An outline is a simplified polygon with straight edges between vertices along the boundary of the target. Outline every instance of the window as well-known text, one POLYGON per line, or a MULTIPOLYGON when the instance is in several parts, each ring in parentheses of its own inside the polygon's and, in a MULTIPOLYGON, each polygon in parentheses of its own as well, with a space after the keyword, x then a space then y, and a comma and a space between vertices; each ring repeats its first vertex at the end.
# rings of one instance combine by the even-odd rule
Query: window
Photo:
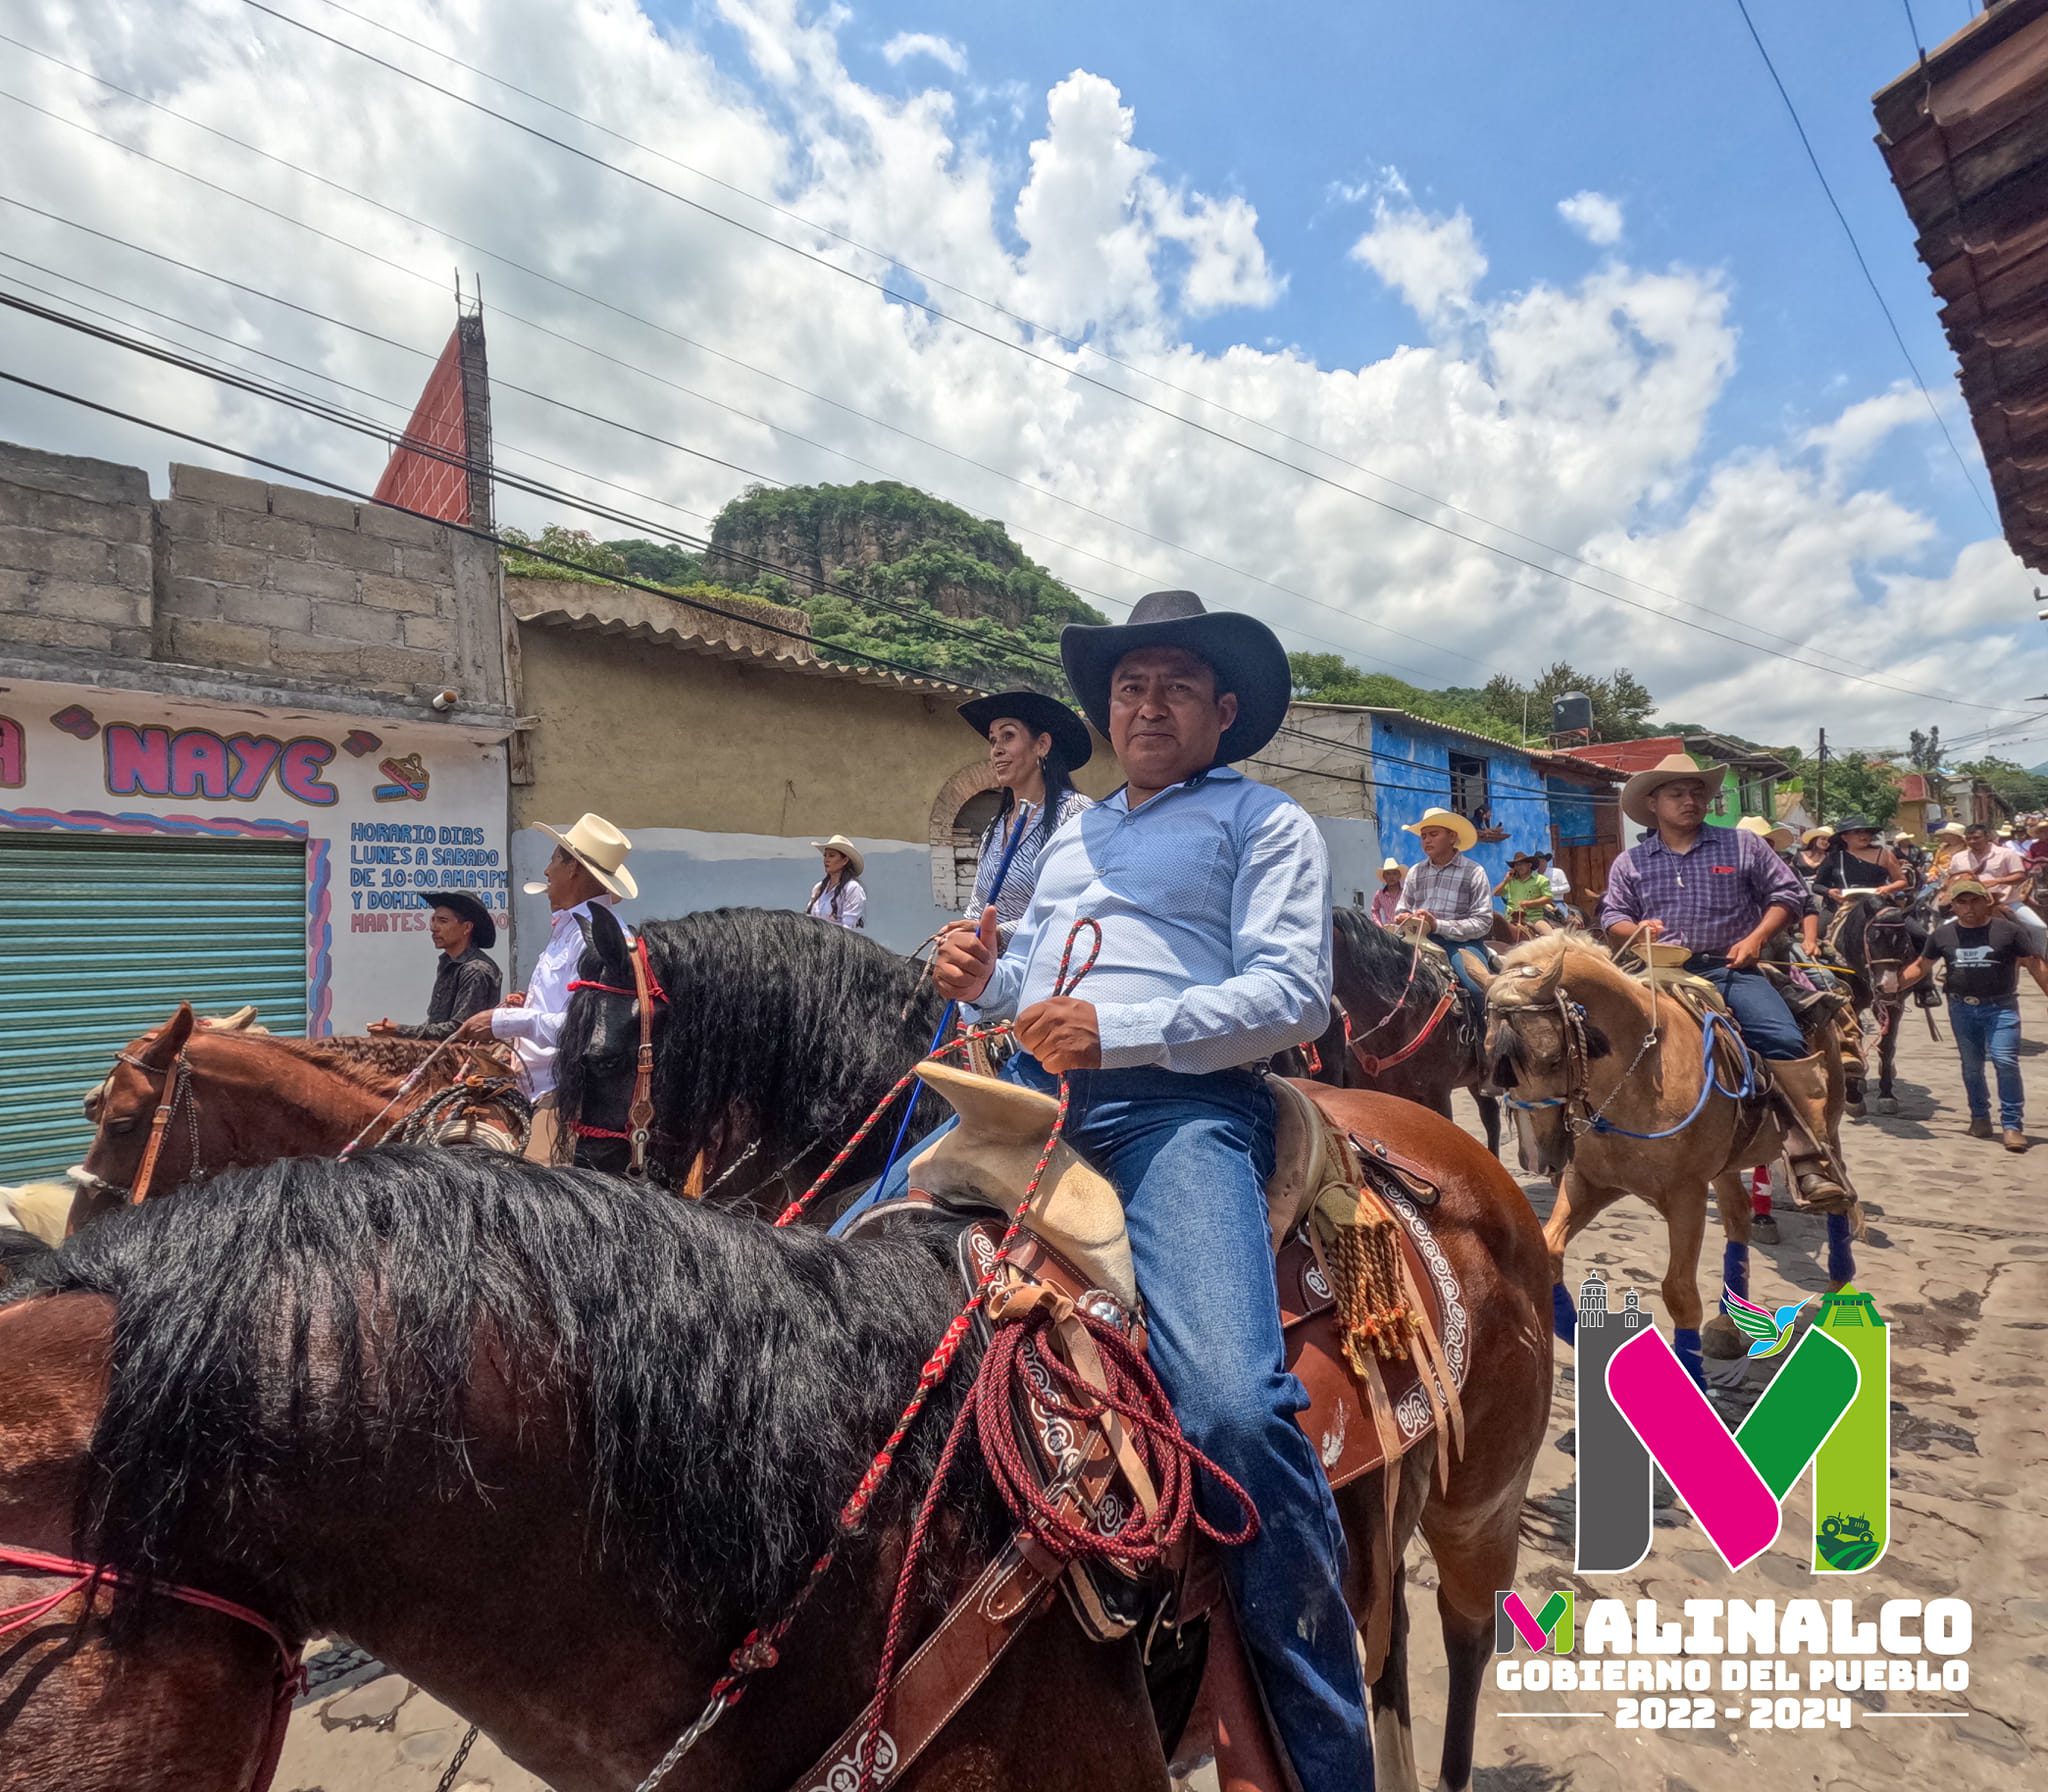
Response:
POLYGON ((998 811, 1001 798, 1000 789, 978 791, 966 800, 955 816, 952 829, 952 846, 954 891, 951 907, 955 914, 964 912, 973 895, 980 839, 998 811))
POLYGON ((1448 757, 1451 796, 1449 808, 1480 826, 1491 825, 1487 779, 1488 763, 1485 759, 1452 752, 1448 757))

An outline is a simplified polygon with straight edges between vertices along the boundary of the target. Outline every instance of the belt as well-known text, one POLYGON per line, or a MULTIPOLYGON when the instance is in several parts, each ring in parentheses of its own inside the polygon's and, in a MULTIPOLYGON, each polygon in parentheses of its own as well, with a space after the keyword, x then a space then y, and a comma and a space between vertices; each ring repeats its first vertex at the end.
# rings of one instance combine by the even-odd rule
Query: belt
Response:
POLYGON ((1958 994, 1949 994, 1948 1000, 1965 1005, 1974 1006, 2018 1006, 2018 995, 2002 997, 1980 997, 1958 994))

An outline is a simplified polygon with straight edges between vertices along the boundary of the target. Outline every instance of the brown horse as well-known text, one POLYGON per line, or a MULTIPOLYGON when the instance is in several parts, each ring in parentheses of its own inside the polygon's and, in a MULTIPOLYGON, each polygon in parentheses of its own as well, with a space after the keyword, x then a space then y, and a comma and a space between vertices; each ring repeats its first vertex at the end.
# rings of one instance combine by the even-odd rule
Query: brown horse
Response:
MULTIPOLYGON (((296 1641, 332 1628, 484 1725, 508 1753, 563 1792, 632 1787, 700 1710, 736 1639, 790 1596, 958 1302, 949 1228, 838 1242, 587 1173, 397 1147, 345 1164, 305 1158, 228 1176, 80 1235, 0 1294, 0 1545, 27 1545, 238 1600, 296 1641)), ((1437 1166, 1442 1188, 1430 1227, 1465 1290, 1472 1364, 1463 1393, 1467 1443, 1440 1487, 1428 1448, 1344 1491, 1358 1612, 1383 1497, 1395 1498, 1399 1545, 1419 1526, 1435 1553, 1450 1670, 1442 1785, 1464 1788, 1497 1589, 1513 1583, 1522 1499, 1546 1422, 1550 1383, 1543 1241, 1513 1180, 1457 1129, 1387 1097, 1345 1096, 1347 1122, 1437 1166)), ((272 1645, 255 1627, 123 1584, 107 1596, 63 1599, 0 1657, 0 1791, 148 1792, 245 1785, 262 1756, 278 1669, 272 1645)), ((1057 1604, 1028 1631, 899 1783, 926 1792, 1100 1792, 1167 1785, 1135 1643, 1089 1645, 1057 1604)), ((962 1366, 911 1432, 881 1499, 748 1695, 691 1753, 687 1784, 703 1792, 792 1785, 869 1697, 896 1561, 968 1371, 962 1366)), ((995 1516, 965 1475, 949 1489, 917 1625, 926 1629, 984 1554, 995 1516)), ((1373 1696, 1384 1784, 1410 1786, 1405 1613, 1399 1609, 1373 1696)), ((0 1566, 0 1607, 65 1590, 61 1581, 0 1566)))
POLYGON ((415 1090, 395 1102, 406 1079, 436 1052, 431 1042, 351 1036, 309 1041, 196 1024, 189 1004, 182 1004, 163 1027, 134 1041, 120 1054, 107 1078, 84 1098, 86 1116, 98 1129, 82 1165, 73 1171, 72 1231, 129 1203, 144 1163, 155 1117, 168 1099, 172 1104, 146 1194, 162 1193, 226 1170, 299 1154, 331 1155, 372 1126, 371 1144, 393 1134, 428 1103, 468 1076, 497 1087, 489 1113, 503 1112, 509 1131, 518 1120, 518 1103, 507 1101, 508 1062, 487 1048, 451 1047, 441 1052, 415 1090))
POLYGON ((1330 1027, 1316 1043, 1317 1079, 1333 1086, 1372 1090, 1410 1100, 1450 1119, 1452 1090, 1471 1090, 1479 1110, 1489 1151, 1500 1152, 1500 1105, 1486 1081, 1482 1019, 1471 1011, 1458 983, 1438 956, 1400 933, 1380 927, 1361 910, 1340 906, 1333 912, 1333 1013, 1330 1027))
MULTIPOLYGON (((1487 978, 1490 1019, 1486 1051, 1519 1123, 1525 1168, 1558 1179, 1559 1193, 1543 1232, 1552 1257, 1554 1318, 1560 1336, 1571 1338, 1577 1312, 1563 1280, 1568 1243, 1607 1207, 1632 1192, 1656 1209, 1667 1225, 1667 1265, 1660 1292, 1674 1329, 1674 1348, 1698 1379, 1704 1380, 1698 1272, 1711 1190, 1726 1234, 1723 1268, 1726 1287, 1747 1299, 1751 1211, 1745 1170, 1774 1161, 1784 1146, 1779 1122, 1761 1099, 1739 1099, 1743 1077, 1712 1066, 1701 1022, 1671 994, 1651 990, 1590 941, 1559 934, 1516 947, 1487 978)), ((1849 1215, 1828 1215, 1829 1271, 1839 1284, 1854 1274, 1849 1215)), ((1840 1115, 1840 1081, 1832 1089, 1829 1112, 1840 1115)), ((1715 1354, 1737 1354, 1722 1341, 1715 1354)))

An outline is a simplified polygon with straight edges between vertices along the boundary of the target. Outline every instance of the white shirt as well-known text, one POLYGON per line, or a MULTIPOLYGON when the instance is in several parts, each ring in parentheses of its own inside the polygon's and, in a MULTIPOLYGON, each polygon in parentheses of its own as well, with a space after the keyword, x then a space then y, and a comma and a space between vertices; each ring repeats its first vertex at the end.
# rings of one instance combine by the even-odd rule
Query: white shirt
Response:
POLYGON ((1551 866, 1544 874, 1554 894, 1560 898, 1568 897, 1572 888, 1567 874, 1561 867, 1551 866))
POLYGON ((550 938, 533 967, 523 1007, 499 1007, 490 1011, 492 1035, 513 1045, 526 1093, 535 1101, 554 1092, 555 1062, 570 996, 568 985, 574 978, 585 945, 578 919, 588 917, 594 905, 616 906, 616 899, 604 894, 568 909, 553 912, 550 938))
POLYGON ((862 928, 865 906, 865 890, 857 879, 848 877, 841 887, 838 911, 834 914, 830 893, 823 882, 816 886, 804 911, 807 915, 849 928, 862 928))
MULTIPOLYGON (((1093 917, 1103 930, 1101 959, 1075 993, 1095 1008, 1104 1068, 1155 1066, 1196 1075, 1262 1062, 1275 1052, 1318 1035, 1328 1023, 1331 980, 1331 896, 1326 850, 1313 822, 1294 800, 1226 766, 1155 795, 1133 812, 1122 790, 1059 827, 1039 863, 1034 901, 997 964, 978 1008, 988 1018, 1007 1018, 1051 995, 1070 929, 1080 917, 1093 917)), ((1085 933, 1074 949, 1077 967, 1090 943, 1085 933)))

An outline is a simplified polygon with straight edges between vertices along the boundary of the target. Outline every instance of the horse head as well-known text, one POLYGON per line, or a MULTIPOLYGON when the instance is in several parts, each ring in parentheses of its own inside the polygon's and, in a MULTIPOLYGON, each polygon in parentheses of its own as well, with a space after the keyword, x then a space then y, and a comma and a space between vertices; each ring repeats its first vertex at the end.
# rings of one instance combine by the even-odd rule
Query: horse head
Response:
POLYGON ((1905 909, 1889 905, 1872 911, 1865 922, 1860 942, 1862 963, 1876 995, 1895 999, 1900 993, 1904 964, 1917 955, 1925 939, 1925 932, 1917 929, 1905 909))
MULTIPOLYGON (((137 1040, 119 1054, 109 1075, 86 1096, 82 1107, 97 1129, 84 1161, 69 1172, 76 1191, 68 1230, 72 1231, 129 1201, 147 1151, 153 1121, 162 1103, 175 1098, 179 1062, 194 1034, 196 1021, 189 1003, 182 1002, 162 1028, 137 1040)), ((193 1174, 191 1134, 166 1125, 151 1179, 160 1187, 174 1186, 193 1174)))
MULTIPOLYGON (((557 1110, 563 1130, 575 1139, 574 1160, 589 1167, 616 1173, 628 1171, 641 1018, 635 980, 634 947, 611 909, 599 905, 579 921, 585 944, 564 1023, 558 1055, 557 1110)), ((667 1000, 653 1000, 650 1031, 658 1054, 668 1018, 667 1000)))
POLYGON ((1610 1048, 1605 1032, 1585 1019, 1582 1009, 1568 1019, 1568 973, 1578 959, 1599 959, 1597 951, 1565 934, 1554 934, 1521 945, 1504 956, 1496 973, 1477 966, 1473 972, 1487 994, 1487 1024, 1484 1050, 1490 1078, 1515 1116, 1523 1167, 1532 1173, 1558 1177, 1571 1158, 1573 1138, 1567 1122, 1567 1102, 1574 1094, 1574 1054, 1581 1043, 1587 1059, 1605 1056, 1610 1048))

